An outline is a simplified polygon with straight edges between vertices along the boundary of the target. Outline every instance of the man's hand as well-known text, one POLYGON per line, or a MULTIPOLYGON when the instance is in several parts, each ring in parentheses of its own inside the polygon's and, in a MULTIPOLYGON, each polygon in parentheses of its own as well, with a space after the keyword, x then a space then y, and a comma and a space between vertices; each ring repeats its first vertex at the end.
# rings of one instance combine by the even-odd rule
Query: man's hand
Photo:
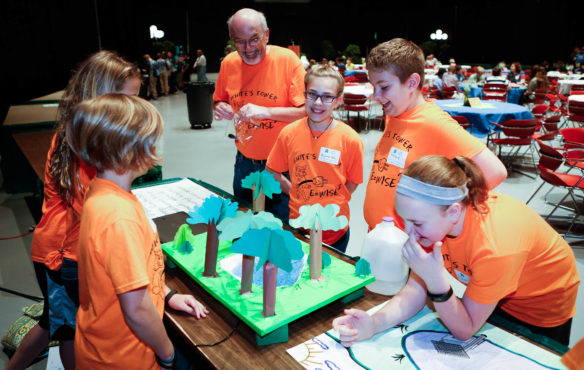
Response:
POLYGON ((214 118, 217 120, 232 120, 234 116, 234 112, 232 108, 228 103, 224 102, 219 102, 215 105, 214 110, 214 118))

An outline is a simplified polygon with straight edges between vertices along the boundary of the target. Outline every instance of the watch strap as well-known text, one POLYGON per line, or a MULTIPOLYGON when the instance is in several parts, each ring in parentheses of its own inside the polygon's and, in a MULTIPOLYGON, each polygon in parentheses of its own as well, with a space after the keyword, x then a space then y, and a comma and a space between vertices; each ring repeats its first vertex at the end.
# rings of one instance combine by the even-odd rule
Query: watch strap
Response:
POLYGON ((433 294, 427 291, 427 295, 429 299, 433 302, 444 302, 448 300, 453 294, 453 290, 451 286, 450 286, 448 291, 446 293, 438 294, 433 294))

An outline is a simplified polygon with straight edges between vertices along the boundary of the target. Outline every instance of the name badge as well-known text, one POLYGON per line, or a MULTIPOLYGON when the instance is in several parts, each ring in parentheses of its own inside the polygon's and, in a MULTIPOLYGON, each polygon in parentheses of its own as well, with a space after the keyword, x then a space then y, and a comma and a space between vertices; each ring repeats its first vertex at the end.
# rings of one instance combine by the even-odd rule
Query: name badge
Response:
POLYGON ((463 283, 466 284, 468 284, 470 281, 470 277, 467 275, 457 270, 454 270, 455 273, 458 280, 463 283))
POLYGON ((341 152, 340 151, 324 147, 322 147, 321 146, 318 160, 322 162, 328 163, 330 164, 337 165, 339 162, 341 152))
POLYGON ((389 152, 387 160, 387 162, 400 168, 405 168, 406 159, 408 155, 408 152, 394 147, 392 147, 389 152))

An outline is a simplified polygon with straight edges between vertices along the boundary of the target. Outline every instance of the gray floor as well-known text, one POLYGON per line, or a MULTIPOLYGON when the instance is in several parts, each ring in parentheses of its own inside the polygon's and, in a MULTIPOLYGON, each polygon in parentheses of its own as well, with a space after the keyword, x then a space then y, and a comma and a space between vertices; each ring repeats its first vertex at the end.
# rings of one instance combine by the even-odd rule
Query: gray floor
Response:
MULTIPOLYGON (((160 111, 165 121, 165 130, 163 138, 158 146, 159 153, 166 161, 162 164, 164 178, 185 177, 198 178, 228 191, 232 190, 233 166, 235 154, 235 147, 231 139, 226 137, 226 121, 213 122, 211 128, 191 130, 188 118, 185 93, 178 93, 152 102, 160 111)), ((32 237, 29 235, 22 238, 10 240, 0 240, 0 286, 33 295, 40 296, 30 259, 30 246, 32 237)), ((34 223, 24 199, 27 194, 5 194, 0 185, 0 237, 20 234, 28 230, 34 223)), ((365 190, 365 186, 361 184, 355 192, 350 203, 351 211, 351 238, 347 252, 351 255, 359 255, 366 228, 362 211, 365 190)), ((0 293, 0 334, 4 333, 9 326, 20 316, 22 307, 31 303, 31 301, 6 293, 0 293)), ((512 172, 509 177, 497 190, 526 201, 541 182, 512 172)), ((571 345, 584 336, 584 293, 581 283, 577 305, 577 314, 573 322, 571 345)), ((378 130, 360 134, 365 146, 365 165, 364 174, 365 180, 369 173, 375 146, 381 134, 378 130)), ((580 275, 584 277, 584 248, 577 241, 573 246, 580 275)), ((542 198, 547 187, 530 203, 540 213, 545 214, 551 210, 542 198)), ((45 368, 48 361, 44 360, 35 365, 35 369, 45 368)), ((8 358, 0 352, 0 364, 3 368, 8 358)), ((549 196, 552 201, 562 194, 553 191, 549 196)), ((208 78, 212 80, 217 76, 210 74, 208 78)))

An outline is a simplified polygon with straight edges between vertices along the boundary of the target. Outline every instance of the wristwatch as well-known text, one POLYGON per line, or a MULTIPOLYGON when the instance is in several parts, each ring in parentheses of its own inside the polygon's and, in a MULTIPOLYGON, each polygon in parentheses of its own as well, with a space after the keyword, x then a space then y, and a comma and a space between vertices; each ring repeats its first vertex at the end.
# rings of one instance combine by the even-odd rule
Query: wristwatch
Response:
POLYGON ((444 302, 448 300, 453 294, 453 290, 451 286, 450 286, 448 291, 446 293, 440 294, 433 294, 427 291, 427 295, 429 299, 433 302, 444 302))

